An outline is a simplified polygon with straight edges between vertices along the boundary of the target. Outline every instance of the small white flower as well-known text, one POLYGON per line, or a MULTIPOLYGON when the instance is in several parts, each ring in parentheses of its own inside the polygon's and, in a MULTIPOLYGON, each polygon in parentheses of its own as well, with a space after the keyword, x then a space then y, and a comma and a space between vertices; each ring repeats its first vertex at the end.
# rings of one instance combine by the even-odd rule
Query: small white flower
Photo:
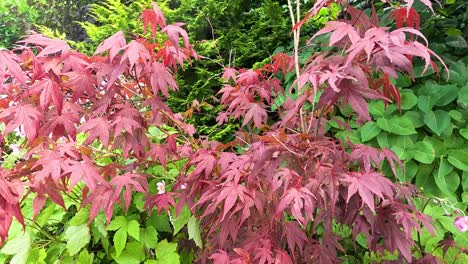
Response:
POLYGON ((26 136, 24 130, 24 126, 22 125, 14 130, 17 136, 21 138, 24 138, 26 136))
POLYGON ((157 183, 158 194, 164 194, 165 192, 165 184, 164 180, 162 181, 157 183))
POLYGON ((184 190, 188 187, 187 186, 184 182, 183 185, 182 183, 180 187, 183 191, 184 190))
POLYGON ((9 146, 12 151, 12 154, 16 156, 18 156, 20 153, 20 147, 18 145, 14 144, 10 144, 9 146))

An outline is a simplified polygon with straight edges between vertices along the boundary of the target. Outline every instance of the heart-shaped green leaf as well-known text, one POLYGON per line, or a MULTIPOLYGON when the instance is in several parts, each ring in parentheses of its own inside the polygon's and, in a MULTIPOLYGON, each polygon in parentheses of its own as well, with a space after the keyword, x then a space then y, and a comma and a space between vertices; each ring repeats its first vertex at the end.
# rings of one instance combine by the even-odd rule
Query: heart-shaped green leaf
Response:
POLYGON ((451 120, 449 115, 448 112, 441 110, 437 110, 435 111, 431 111, 425 114, 424 118, 424 122, 426 125, 428 127, 436 134, 440 136, 444 130, 448 128, 450 124, 450 120, 451 120))

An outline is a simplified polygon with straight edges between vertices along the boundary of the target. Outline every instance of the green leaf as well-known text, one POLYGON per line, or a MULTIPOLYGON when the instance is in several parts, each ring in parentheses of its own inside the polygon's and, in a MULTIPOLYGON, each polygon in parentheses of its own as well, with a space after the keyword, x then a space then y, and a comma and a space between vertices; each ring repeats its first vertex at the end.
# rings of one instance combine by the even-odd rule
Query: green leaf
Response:
POLYGON ((468 105, 468 84, 465 85, 465 86, 460 89, 458 97, 458 103, 464 105, 466 108, 468 105))
POLYGON ((384 103, 381 101, 371 101, 368 106, 370 114, 374 117, 379 117, 377 118, 384 117, 385 107, 384 103))
POLYGON ((437 169, 433 171, 435 182, 438 187, 445 195, 452 196, 453 193, 449 192, 448 183, 447 185, 446 179, 445 177, 453 171, 453 167, 446 159, 442 158, 440 159, 439 165, 437 169))
POLYGON ((28 232, 21 232, 14 238, 6 243, 3 247, 0 252, 7 255, 13 255, 13 256, 9 263, 14 264, 25 264, 28 259, 30 253, 31 247, 31 240, 30 236, 28 232))
POLYGON ((468 140, 468 128, 463 128, 465 129, 460 129, 459 131, 460 135, 464 137, 464 138, 468 140))
POLYGON ((196 245, 202 249, 203 249, 203 245, 201 237, 200 228, 198 221, 192 216, 191 216, 188 222, 188 231, 189 239, 192 239, 195 243, 196 245))
POLYGON ((107 230, 114 231, 123 227, 126 227, 127 223, 127 219, 123 216, 118 216, 113 220, 112 220, 107 228, 107 230))
MULTIPOLYGON (((137 242, 129 242, 121 254, 117 256, 113 255, 114 260, 119 264, 138 264, 142 262, 145 258, 145 253, 144 246, 141 244, 137 242)), ((167 262, 168 264, 172 262, 167 262)))
POLYGON ((430 97, 434 97, 435 105, 438 106, 445 106, 452 102, 458 97, 458 93, 459 89, 456 85, 450 84, 451 85, 447 85, 439 86, 440 90, 432 95, 430 97))
POLYGON ((401 91, 401 109, 406 110, 408 110, 412 108, 416 105, 417 105, 418 99, 416 95, 410 90, 405 89, 401 91))
POLYGON ((463 121, 463 117, 462 113, 456 110, 450 110, 449 113, 450 117, 455 121, 459 121, 459 122, 463 121))
POLYGON ((122 252, 125 247, 127 240, 127 230, 124 228, 120 228, 114 235, 113 239, 114 245, 116 252, 116 257, 118 257, 122 252))
POLYGON ((424 123, 436 134, 440 136, 445 129, 447 129, 450 124, 450 119, 451 121, 449 114, 445 111, 441 110, 437 110, 433 112, 432 111, 425 114, 424 119, 424 123))
POLYGON ((394 117, 389 121, 391 125, 391 132, 398 135, 410 135, 415 134, 417 133, 413 124, 410 120, 404 117, 394 117))
POLYGON ((418 165, 413 160, 409 160, 404 163, 404 172, 403 174, 403 169, 399 166, 396 167, 397 176, 399 181, 402 182, 411 182, 413 178, 414 178, 418 171, 418 165))
POLYGON ((69 252, 70 255, 72 256, 76 254, 90 242, 90 235, 88 226, 85 224, 81 224, 83 225, 75 226, 69 226, 65 231, 64 238, 67 242, 66 247, 69 252))
POLYGON ((465 39, 461 36, 457 36, 459 35, 455 36, 448 36, 445 40, 446 45, 456 48, 467 48, 468 46, 468 45, 465 39))
POLYGON ((404 113, 403 117, 404 117, 410 120, 415 128, 418 128, 424 126, 423 118, 422 114, 418 111, 408 111, 404 113))
POLYGON ((390 132, 392 131, 392 127, 391 124, 388 119, 382 117, 377 119, 376 123, 378 127, 385 131, 390 132))
POLYGON ((372 139, 378 135, 381 131, 376 122, 371 123, 369 122, 368 122, 361 127, 361 138, 362 142, 366 142, 372 139))
POLYGON ((83 208, 75 214, 75 216, 67 223, 71 226, 76 226, 81 225, 87 222, 89 218, 89 209, 85 208, 83 208))
POLYGON ((413 152, 414 154, 413 158, 418 161, 425 164, 430 164, 434 161, 435 155, 435 151, 433 145, 429 142, 425 141, 421 141, 416 143, 415 142, 413 152))
POLYGON ((180 263, 179 256, 176 251, 177 249, 177 244, 175 243, 170 243, 166 241, 168 240, 164 240, 160 242, 159 242, 156 248, 156 257, 158 261, 158 263, 165 263, 178 264, 180 263))
MULTIPOLYGON (((176 234, 187 224, 191 214, 190 210, 187 205, 184 205, 184 206, 177 217, 175 219, 174 216, 171 220, 171 222, 174 228, 173 234, 175 235, 176 234)), ((175 209, 173 213, 172 211, 171 214, 175 215, 175 209)))
POLYGON ((468 171, 468 151, 467 149, 464 149, 460 150, 453 150, 448 152, 448 161, 454 166, 459 169, 463 171, 468 171))
POLYGON ((140 226, 137 220, 132 220, 127 223, 127 229, 128 235, 129 235, 134 238, 138 241, 140 240, 140 226))
POLYGON ((462 188, 464 192, 468 192, 468 171, 463 171, 461 179, 462 188))
POLYGON ((437 98, 425 95, 420 95, 418 101, 418 107, 422 112, 426 113, 432 110, 432 107, 435 105, 436 101, 437 98))
POLYGON ((77 264, 92 264, 94 259, 94 253, 89 254, 89 252, 85 249, 81 251, 78 257, 77 264))
POLYGON ((153 249, 156 247, 158 240, 158 234, 156 230, 153 226, 149 226, 144 229, 141 230, 145 230, 144 231, 140 233, 141 238, 140 236, 141 242, 143 242, 144 243, 146 247, 153 249))

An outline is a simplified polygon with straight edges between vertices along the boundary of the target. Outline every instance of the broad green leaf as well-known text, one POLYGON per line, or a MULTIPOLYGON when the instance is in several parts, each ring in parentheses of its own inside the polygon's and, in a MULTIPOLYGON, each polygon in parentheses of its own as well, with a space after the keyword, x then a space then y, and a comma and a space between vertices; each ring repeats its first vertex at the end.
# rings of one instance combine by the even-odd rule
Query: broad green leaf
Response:
POLYGON ((463 121, 463 117, 462 113, 456 110, 450 110, 449 113, 450 117, 455 121, 463 121))
POLYGON ((381 131, 376 122, 371 123, 369 122, 365 124, 364 124, 361 129, 361 138, 362 142, 366 142, 372 139, 378 135, 381 131))
POLYGON ((413 160, 409 160, 404 163, 404 171, 400 166, 397 166, 396 168, 397 176, 399 181, 402 182, 411 182, 413 178, 414 178, 418 171, 418 165, 413 160))
POLYGON ((433 145, 429 142, 425 141, 421 141, 414 144, 413 152, 414 154, 413 158, 418 161, 425 164, 430 164, 434 161, 435 155, 435 151, 433 145))
POLYGON ((460 129, 459 131, 460 135, 464 137, 464 138, 468 140, 468 128, 463 128, 465 129, 460 129))
POLYGON ((384 103, 381 101, 371 101, 368 106, 370 114, 374 117, 381 118, 379 117, 384 117, 385 107, 384 103))
POLYGON ((392 127, 390 122, 389 119, 384 118, 382 117, 377 119, 376 123, 378 127, 385 131, 390 132, 392 131, 392 127))
MULTIPOLYGON (((114 260, 119 264, 138 264, 145 260, 145 253, 144 246, 141 244, 137 242, 129 242, 121 254, 117 256, 113 255, 114 260)), ((172 262, 167 262, 168 264, 172 262)))
POLYGON ((138 241, 140 240, 140 227, 139 223, 135 220, 132 220, 127 223, 127 229, 128 235, 129 235, 138 241))
POLYGON ((463 171, 468 171, 468 149, 463 149, 461 150, 453 150, 448 152, 448 161, 454 166, 459 169, 463 171))
POLYGON ((403 117, 404 117, 410 120, 415 128, 418 128, 424 126, 423 117, 423 115, 418 111, 408 111, 404 113, 403 117))
POLYGON ((440 110, 436 110, 435 112, 431 111, 425 114, 424 119, 424 123, 436 134, 440 136, 445 129, 447 129, 450 124, 450 120, 451 120, 449 115, 446 111, 440 110))
POLYGON ((458 97, 458 103, 462 104, 465 108, 466 107, 468 106, 468 84, 465 85, 465 86, 460 89, 458 97))
POLYGON ((144 243, 146 247, 153 249, 156 247, 158 240, 158 234, 156 230, 153 226, 147 226, 144 230, 143 228, 141 233, 140 231, 140 241, 144 243))
POLYGON ((177 244, 175 243, 170 243, 166 241, 168 240, 164 240, 159 242, 156 248, 156 257, 158 261, 159 264, 168 263, 174 264, 178 264, 180 263, 179 256, 177 253, 177 244))
POLYGON ((461 36, 457 35, 458 36, 448 36, 445 40, 446 45, 456 48, 461 48, 459 49, 467 48, 468 46, 468 45, 465 39, 461 36))
POLYGON ((88 226, 85 224, 81 224, 83 225, 75 226, 69 226, 65 231, 64 238, 67 242, 66 247, 70 255, 72 256, 76 254, 90 242, 90 235, 88 226))
POLYGON ((382 148, 390 148, 391 146, 391 144, 389 142, 389 135, 386 133, 380 133, 377 137, 377 141, 379 146, 382 148))
POLYGON ((118 257, 122 252, 125 247, 127 240, 127 231, 125 228, 121 228, 115 232, 113 239, 114 245, 116 252, 116 257, 118 257))
POLYGON ((445 140, 443 141, 441 141, 439 137, 435 136, 431 137, 427 137, 422 141, 427 141, 431 143, 434 148, 435 154, 436 157, 443 156, 447 154, 447 145, 445 140))
MULTIPOLYGON (((34 248, 30 250, 29 256, 27 262, 27 263, 42 264, 46 264, 47 253, 45 248, 34 248)), ((1 260, 0 262, 1 264, 1 260)))
POLYGON ((430 164, 419 164, 418 172, 417 173, 415 177, 415 184, 421 188, 426 194, 431 194, 437 196, 443 195, 437 187, 437 186, 432 175, 432 172, 434 168, 434 164, 432 163, 430 164))
POLYGON ((94 259, 94 253, 89 254, 89 252, 85 249, 81 251, 78 257, 77 264, 92 264, 94 259))
POLYGON ((107 230, 114 231, 123 227, 125 227, 126 229, 127 223, 127 219, 123 216, 117 216, 116 218, 112 220, 107 228, 107 230))
POLYGON ((447 105, 452 102, 458 97, 458 93, 459 89, 458 90, 457 86, 452 84, 453 85, 446 85, 440 86, 441 88, 439 91, 432 95, 430 96, 435 97, 433 101, 436 101, 435 105, 438 106, 443 106, 447 105))
POLYGON ((417 104, 418 100, 417 96, 410 90, 405 89, 401 91, 401 109, 406 110, 408 110, 412 108, 417 104))
POLYGON ((394 117, 389 121, 391 125, 391 132, 398 135, 410 135, 415 134, 417 133, 413 124, 410 120, 404 117, 394 117))
POLYGON ((192 239, 195 243, 196 245, 202 249, 203 249, 203 245, 201 237, 200 228, 198 221, 192 216, 191 216, 188 222, 188 231, 189 239, 192 239))
POLYGON ((418 108, 424 113, 426 113, 432 110, 432 108, 435 104, 435 101, 437 98, 425 95, 420 95, 418 101, 418 108))
POLYGON ((412 149, 414 145, 414 144, 410 136, 394 136, 390 137, 390 149, 395 152, 395 153, 400 159, 404 160, 408 160, 412 158, 413 154, 412 149))
POLYGON ((174 229, 173 233, 174 235, 178 233, 188 222, 189 218, 190 218, 191 214, 190 210, 186 204, 182 209, 177 217, 175 217, 175 211, 176 210, 172 210, 171 215, 174 215, 171 219, 171 223, 172 223, 174 229))
POLYGON ((452 196, 453 193, 449 192, 448 183, 446 180, 446 176, 452 172, 453 171, 453 167, 446 159, 442 158, 441 158, 438 166, 433 172, 434 178, 436 183, 438 187, 445 195, 452 196))
POLYGON ((25 264, 28 259, 30 253, 31 247, 31 240, 30 236, 28 232, 21 232, 14 238, 6 243, 3 247, 0 252, 7 255, 13 255, 13 256, 9 263, 14 264, 25 264))
POLYGON ((85 208, 83 208, 79 210, 75 215, 68 223, 71 226, 76 226, 81 225, 85 223, 89 220, 89 209, 85 208))
POLYGON ((468 171, 463 171, 461 179, 462 188, 464 192, 468 192, 468 171))

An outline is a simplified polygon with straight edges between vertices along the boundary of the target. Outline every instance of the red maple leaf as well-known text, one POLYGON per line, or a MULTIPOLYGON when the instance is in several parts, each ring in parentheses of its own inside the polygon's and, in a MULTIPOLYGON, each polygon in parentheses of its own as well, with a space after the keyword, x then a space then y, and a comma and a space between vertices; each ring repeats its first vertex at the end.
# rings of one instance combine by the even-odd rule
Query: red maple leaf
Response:
POLYGON ((178 48, 179 44, 180 38, 182 38, 185 48, 190 48, 191 46, 189 42, 188 35, 188 34, 181 26, 186 25, 183 23, 175 23, 171 25, 168 25, 162 29, 162 32, 165 32, 169 39, 172 43, 174 47, 178 48))
POLYGON ((25 134, 29 141, 32 141, 38 134, 40 123, 43 118, 43 114, 39 111, 33 106, 29 104, 19 104, 10 107, 4 110, 0 114, 0 121, 6 122, 6 126, 4 134, 8 134, 18 128, 20 128, 25 134))
POLYGON ((77 71, 68 72, 63 74, 63 75, 68 77, 68 80, 64 84, 65 87, 72 89, 73 93, 72 101, 76 101, 86 94, 87 97, 92 97, 96 95, 96 86, 97 84, 96 77, 90 73, 85 71, 81 72, 77 71))
POLYGON ((131 69, 137 63, 141 63, 146 64, 150 62, 152 57, 146 47, 138 41, 134 40, 133 40, 123 48, 124 52, 121 59, 121 63, 127 60, 131 69))
MULTIPOLYGON (((7 70, 15 77, 17 81, 24 85, 26 84, 26 80, 24 72, 22 70, 20 65, 21 59, 19 58, 14 54, 10 51, 6 50, 0 50, 0 72, 3 71, 7 70)), ((4 73, 0 73, 0 78, 4 78, 3 77, 4 73)), ((3 80, 1 79, 0 80, 0 84, 3 84, 3 80)))
POLYGON ((82 180, 88 188, 92 191, 96 190, 96 186, 105 182, 103 177, 99 173, 99 172, 90 159, 83 155, 83 161, 78 161, 70 160, 67 165, 69 165, 64 169, 63 174, 65 175, 69 174, 69 182, 68 187, 71 191, 75 185, 81 180, 82 180))
POLYGON ((259 129, 263 126, 262 125, 266 123, 268 116, 267 112, 264 105, 263 104, 255 103, 251 103, 244 107, 246 108, 244 109, 248 111, 245 113, 244 120, 242 126, 245 126, 249 121, 253 120, 254 125, 259 129))
POLYGON ((143 20, 144 26, 144 32, 145 34, 148 26, 149 24, 151 28, 152 37, 155 38, 157 31, 157 27, 158 25, 161 29, 162 28, 166 26, 165 18, 163 13, 159 7, 155 2, 152 3, 153 9, 148 9, 144 10, 141 16, 143 20))
POLYGON ((43 110, 47 110, 52 101, 55 106, 59 115, 62 113, 63 99, 63 94, 61 93, 61 89, 60 84, 49 78, 45 78, 31 85, 31 94, 40 94, 40 98, 39 103, 43 110))
POLYGON ((103 117, 95 117, 97 118, 90 119, 79 128, 79 132, 88 132, 88 136, 84 142, 84 144, 89 144, 93 142, 96 138, 100 139, 104 146, 108 146, 109 142, 110 134, 111 130, 111 126, 108 120, 103 117))
POLYGON ((125 209, 128 210, 131 201, 132 195, 132 191, 135 191, 143 193, 147 193, 148 191, 147 179, 143 176, 135 173, 126 173, 113 178, 109 183, 109 184, 115 188, 114 195, 112 199, 117 200, 121 193, 123 189, 125 189, 124 193, 125 209))
POLYGON ((420 17, 419 15, 414 8, 407 8, 409 9, 402 7, 404 8, 398 8, 393 11, 390 17, 395 19, 395 24, 397 28, 402 28, 405 23, 407 27, 413 27, 417 29, 420 29, 420 17))
POLYGON ((159 62, 152 62, 149 72, 149 78, 152 90, 155 96, 160 92, 166 97, 170 96, 168 92, 168 87, 171 87, 173 91, 178 89, 177 83, 176 83, 172 74, 169 69, 159 62))
POLYGON ((36 56, 42 57, 41 56, 55 55, 53 54, 61 53, 61 55, 64 55, 70 51, 70 47, 66 41, 64 40, 47 38, 40 34, 32 34, 34 35, 30 35, 23 40, 19 41, 27 44, 32 44, 38 46, 44 47, 40 53, 36 56))
POLYGON ((382 199, 389 198, 393 197, 394 190, 393 192, 394 187, 391 181, 387 178, 376 172, 353 172, 345 176, 344 181, 349 183, 348 190, 347 203, 353 195, 357 193, 364 203, 373 211, 375 210, 375 204, 374 195, 382 199))
POLYGON ((117 32, 110 37, 106 39, 101 43, 100 43, 95 52, 94 55, 100 54, 105 52, 108 51, 109 59, 110 62, 112 62, 116 55, 122 50, 126 43, 122 30, 117 32))

